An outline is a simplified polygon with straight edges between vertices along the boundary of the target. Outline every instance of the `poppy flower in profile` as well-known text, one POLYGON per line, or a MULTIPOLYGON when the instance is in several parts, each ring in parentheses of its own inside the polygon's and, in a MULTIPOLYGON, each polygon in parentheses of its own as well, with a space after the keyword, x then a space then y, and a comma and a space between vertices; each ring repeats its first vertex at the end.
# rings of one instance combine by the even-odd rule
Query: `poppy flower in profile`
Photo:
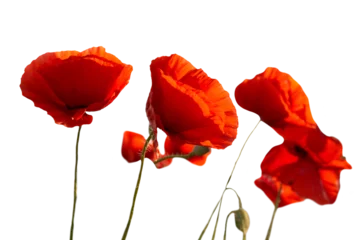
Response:
POLYGON ((351 166, 342 155, 342 146, 339 140, 332 137, 328 137, 323 134, 327 138, 327 143, 324 148, 313 152, 311 148, 303 148, 294 142, 285 140, 283 144, 273 147, 265 157, 261 165, 262 173, 262 177, 256 180, 255 183, 270 199, 274 203, 281 184, 282 186, 280 207, 306 199, 310 199, 321 205, 334 203, 337 197, 340 187, 339 179, 341 171, 345 169, 351 169, 351 166))
MULTIPOLYGON (((122 131, 122 135, 120 152, 120 156, 128 165, 133 164, 134 164, 141 161, 141 155, 143 147, 145 146, 146 138, 142 133, 133 129, 129 128, 124 128, 122 131)), ((147 146, 147 147, 145 155, 145 159, 149 159, 149 160, 153 161, 159 156, 160 152, 161 151, 159 147, 155 150, 153 146, 152 141, 151 140, 147 146)))
MULTIPOLYGON (((164 56, 153 60, 150 67, 152 80, 152 87, 147 101, 146 110, 150 125, 156 135, 157 127, 164 131, 171 140, 171 141, 214 148, 223 149, 230 145, 236 137, 238 124, 238 119, 235 108, 228 94, 217 80, 210 78, 202 69, 197 69, 190 63, 179 55, 174 54, 169 57, 164 56)), ((157 144, 155 135, 155 145, 157 144)))
MULTIPOLYGON (((161 157, 168 155, 185 155, 189 154, 193 151, 196 146, 194 145, 182 142, 176 139, 173 139, 168 136, 165 136, 163 140, 162 146, 164 153, 161 157)), ((208 162, 208 158, 212 156, 212 150, 209 151, 209 152, 201 156, 194 156, 189 158, 184 161, 188 163, 188 164, 194 167, 202 168, 206 167, 206 166, 208 162)), ((163 164, 159 166, 155 165, 158 169, 168 168, 174 163, 174 159, 166 159, 163 164)), ((161 164, 163 162, 161 162, 157 164, 161 164)))
POLYGON ((271 128, 273 132, 285 139, 290 141, 294 141, 311 155, 312 160, 320 164, 326 164, 333 159, 340 158, 343 154, 343 145, 340 140, 325 133, 321 130, 317 121, 314 116, 310 103, 310 99, 303 86, 289 73, 275 66, 266 66, 263 71, 256 74, 251 78, 246 78, 235 86, 234 91, 234 98, 237 105, 242 110, 258 116, 261 120, 271 128))
POLYGON ((102 109, 111 103, 128 83, 132 70, 132 66, 123 63, 112 54, 106 53, 105 48, 101 47, 94 47, 82 52, 72 51, 67 51, 47 53, 43 54, 26 67, 25 72, 22 77, 20 86, 22 91, 23 96, 33 101, 35 106, 47 111, 48 114, 53 117, 56 123, 69 127, 80 126, 84 124, 90 124, 93 117, 85 112, 97 111, 102 109))

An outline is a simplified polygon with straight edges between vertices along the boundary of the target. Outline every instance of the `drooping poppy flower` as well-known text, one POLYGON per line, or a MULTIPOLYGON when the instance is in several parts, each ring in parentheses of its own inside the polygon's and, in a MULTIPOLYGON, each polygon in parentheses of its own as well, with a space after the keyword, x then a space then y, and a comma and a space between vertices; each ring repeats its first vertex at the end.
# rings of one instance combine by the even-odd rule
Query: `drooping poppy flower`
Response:
POLYGON ((314 151, 312 147, 304 149, 295 142, 285 140, 283 144, 273 147, 265 157, 261 165, 262 173, 262 177, 256 180, 255 183, 274 203, 281 183, 282 184, 281 201, 279 207, 280 207, 306 199, 310 199, 321 205, 334 203, 338 194, 340 186, 339 180, 340 176, 340 172, 344 169, 351 169, 350 165, 342 155, 342 145, 338 140, 332 137, 328 137, 323 134, 327 139, 328 143, 325 148, 314 151), (322 160, 324 157, 325 161, 322 160))
MULTIPOLYGON (((176 139, 172 139, 171 137, 167 136, 165 136, 163 140, 162 147, 164 151, 164 152, 163 156, 170 155, 185 155, 189 154, 194 150, 195 146, 195 145, 190 144, 182 142, 176 139)), ((208 158, 212 156, 212 150, 209 151, 209 152, 201 156, 194 156, 187 159, 184 161, 194 167, 203 168, 207 165, 208 161, 208 158)), ((170 167, 173 164, 174 160, 172 159, 166 159, 162 165, 157 168, 161 169, 170 167)))
MULTIPOLYGON (((238 124, 238 120, 235 108, 228 94, 217 80, 209 77, 203 70, 197 69, 186 60, 178 55, 174 54, 169 57, 161 57, 153 60, 150 67, 152 79, 152 87, 147 101, 146 110, 150 125, 156 134, 157 127, 163 130, 172 141, 221 149, 225 148, 230 145, 236 137, 238 124)), ((155 145, 157 144, 155 136, 155 145)))
POLYGON ((23 95, 33 101, 35 106, 47 111, 48 114, 53 117, 56 123, 69 127, 80 126, 84 124, 90 124, 93 117, 85 112, 97 111, 102 109, 111 103, 128 83, 132 70, 132 66, 123 63, 113 55, 105 52, 104 47, 94 47, 82 52, 72 51, 67 51, 47 53, 43 54, 26 67, 25 72, 22 77, 20 86, 23 95))
POLYGON ((234 91, 234 99, 239 108, 252 114, 256 115, 278 135, 287 140, 294 141, 311 155, 312 160, 320 164, 326 164, 333 159, 340 158, 343 154, 343 143, 338 139, 328 135, 321 130, 318 123, 315 118, 311 108, 309 96, 305 91, 303 86, 289 73, 274 66, 267 66, 263 71, 256 74, 251 78, 246 78, 235 86, 234 91))
MULTIPOLYGON (((142 133, 133 129, 129 128, 124 128, 122 131, 122 135, 120 153, 120 157, 128 164, 134 164, 141 161, 141 155, 143 147, 145 146, 146 138, 142 133)), ((145 159, 150 159, 148 160, 154 161, 159 155, 161 150, 158 146, 155 150, 153 146, 152 139, 148 144, 145 155, 145 159)))

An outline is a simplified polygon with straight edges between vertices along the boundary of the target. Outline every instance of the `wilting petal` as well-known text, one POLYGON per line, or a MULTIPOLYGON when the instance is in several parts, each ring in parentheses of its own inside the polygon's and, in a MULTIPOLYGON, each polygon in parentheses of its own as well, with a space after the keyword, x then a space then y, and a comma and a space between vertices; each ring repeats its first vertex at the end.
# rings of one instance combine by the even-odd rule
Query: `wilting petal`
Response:
MULTIPOLYGON (((262 190, 273 203, 275 203, 276 198, 278 194, 281 184, 276 178, 268 175, 263 174, 259 179, 255 180, 255 185, 262 190)), ((303 201, 305 199, 301 197, 288 186, 282 183, 282 187, 280 197, 280 201, 278 207, 283 207, 290 204, 303 201)))
POLYGON ((83 124, 90 124, 92 121, 92 117, 86 114, 85 111, 97 111, 105 107, 111 103, 128 83, 132 70, 132 66, 124 64, 114 56, 105 52, 104 47, 98 47, 89 49, 83 52, 71 51, 56 52, 43 54, 27 66, 21 80, 21 87, 23 95, 33 101, 36 106, 41 108, 54 118, 55 122, 70 127, 79 126, 83 124))
POLYGON ((209 78, 201 69, 195 69, 188 61, 177 55, 158 58, 151 63, 152 87, 149 96, 146 109, 150 124, 154 129, 158 127, 164 131, 168 136, 180 139, 184 142, 190 144, 218 148, 224 148, 230 145, 235 138, 237 133, 238 121, 235 108, 228 94, 217 80, 209 78))
POLYGON ((264 72, 256 76, 251 80, 245 80, 240 84, 237 87, 235 91, 235 97, 238 104, 243 108, 259 115, 262 121, 266 123, 284 137, 281 133, 283 131, 289 126, 303 127, 310 128, 315 128, 316 124, 313 119, 310 110, 308 99, 301 87, 290 75, 281 72, 275 68, 267 68, 264 72))
MULTIPOLYGON (((130 162, 128 163, 139 161, 141 158, 141 154, 144 147, 146 141, 144 137, 141 135, 133 132, 127 131, 125 131, 123 136, 122 149, 122 155, 126 161, 130 162)), ((148 145, 146 150, 145 157, 154 160, 155 158, 154 154, 155 154, 151 141, 148 145)))
MULTIPOLYGON (((196 145, 187 144, 177 139, 172 139, 174 138, 167 137, 165 143, 165 149, 166 155, 171 155, 176 154, 185 155, 189 154, 194 150, 195 146, 196 145)), ((190 162, 196 165, 201 166, 205 164, 207 158, 211 152, 210 150, 209 152, 201 156, 194 156, 187 159, 190 162)))

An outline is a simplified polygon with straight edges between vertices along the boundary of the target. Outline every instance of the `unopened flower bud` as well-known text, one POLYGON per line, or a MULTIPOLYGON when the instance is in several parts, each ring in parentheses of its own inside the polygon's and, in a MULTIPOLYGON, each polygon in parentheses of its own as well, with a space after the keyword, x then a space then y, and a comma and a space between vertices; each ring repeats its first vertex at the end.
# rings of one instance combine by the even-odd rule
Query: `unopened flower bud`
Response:
POLYGON ((243 233, 245 236, 248 230, 250 225, 250 221, 248 213, 243 209, 241 207, 239 210, 235 211, 234 210, 235 218, 235 223, 238 229, 243 232, 243 233))

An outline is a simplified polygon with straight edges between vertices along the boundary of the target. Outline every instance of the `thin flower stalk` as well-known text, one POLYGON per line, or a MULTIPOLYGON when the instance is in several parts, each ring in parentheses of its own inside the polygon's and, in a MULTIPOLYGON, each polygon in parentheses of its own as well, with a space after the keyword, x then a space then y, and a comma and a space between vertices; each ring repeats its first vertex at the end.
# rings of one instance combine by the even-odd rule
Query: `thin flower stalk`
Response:
POLYGON ((145 155, 147 147, 152 138, 153 134, 152 130, 150 132, 146 139, 145 145, 142 150, 141 156, 140 169, 138 172, 138 174, 134 191, 133 190, 132 200, 129 212, 128 213, 128 217, 125 228, 124 229, 121 238, 121 240, 127 240, 128 238, 128 234, 130 230, 135 213, 136 209, 136 204, 140 190, 145 166, 145 155))
POLYGON ((272 233, 274 228, 274 224, 277 217, 278 212, 278 208, 280 200, 280 195, 282 191, 282 185, 281 185, 278 192, 277 197, 275 201, 275 203, 273 207, 269 222, 266 235, 265 234, 264 240, 272 240, 272 233))
POLYGON ((82 129, 81 125, 77 130, 76 136, 74 149, 75 153, 74 160, 74 183, 72 186, 72 207, 70 224, 69 233, 69 240, 74 240, 75 236, 75 221, 76 217, 77 199, 78 192, 77 191, 78 187, 79 175, 79 170, 80 150, 80 140, 82 129))
POLYGON ((239 162, 244 152, 244 149, 247 145, 250 139, 255 132, 258 127, 262 122, 259 119, 256 124, 248 134, 240 148, 236 159, 233 164, 232 169, 224 185, 225 186, 224 190, 219 198, 219 199, 214 206, 207 220, 203 226, 197 238, 195 239, 199 240, 203 240, 205 235, 208 230, 211 220, 216 212, 218 207, 220 206, 224 198, 224 195, 229 185, 231 184, 234 173, 239 162))

